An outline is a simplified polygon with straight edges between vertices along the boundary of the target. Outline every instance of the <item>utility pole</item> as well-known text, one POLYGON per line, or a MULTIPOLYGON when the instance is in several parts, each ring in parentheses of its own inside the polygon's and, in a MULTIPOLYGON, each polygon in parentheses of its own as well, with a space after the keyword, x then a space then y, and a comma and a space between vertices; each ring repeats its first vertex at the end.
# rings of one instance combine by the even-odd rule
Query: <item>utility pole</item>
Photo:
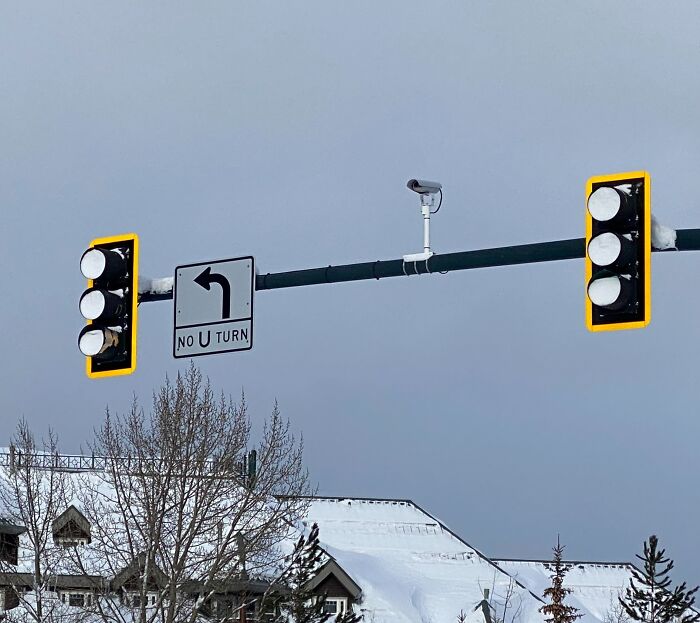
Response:
MULTIPOLYGON (((585 238, 571 239, 432 255, 427 261, 406 262, 402 259, 382 260, 281 272, 258 274, 255 278, 255 290, 259 291, 313 285, 438 273, 442 274, 454 271, 585 258, 585 238)), ((676 249, 663 250, 664 253, 676 251, 700 251, 700 229, 677 229, 676 249)), ((165 286, 156 291, 152 287, 152 282, 144 282, 139 293, 139 303, 145 303, 173 299, 172 281, 169 288, 167 279, 160 279, 165 286)))
POLYGON ((390 260, 381 260, 273 273, 259 273, 254 256, 221 259, 177 266, 173 277, 154 279, 139 278, 137 236, 130 234, 94 240, 81 258, 81 269, 89 285, 81 297, 80 308, 87 322, 79 337, 79 346, 87 360, 87 374, 92 378, 132 373, 136 366, 137 305, 173 299, 173 355, 175 359, 252 349, 255 291, 355 281, 445 273, 462 270, 585 258, 585 306, 587 327, 593 331, 640 328, 648 325, 651 315, 651 251, 700 251, 700 229, 670 230, 652 222, 650 176, 645 170, 589 178, 586 189, 586 237, 529 244, 438 254, 431 249, 430 218, 441 210, 443 194, 441 183, 411 178, 406 187, 421 197, 422 251, 390 260))

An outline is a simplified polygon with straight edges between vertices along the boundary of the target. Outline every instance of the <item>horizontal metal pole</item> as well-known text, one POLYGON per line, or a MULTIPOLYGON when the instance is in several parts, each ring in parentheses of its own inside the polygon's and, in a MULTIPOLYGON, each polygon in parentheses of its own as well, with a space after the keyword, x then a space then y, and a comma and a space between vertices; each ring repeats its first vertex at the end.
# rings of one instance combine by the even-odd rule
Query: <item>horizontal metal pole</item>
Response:
MULTIPOLYGON (((578 238, 557 241, 433 255, 428 261, 406 263, 401 259, 359 263, 256 275, 255 290, 266 290, 319 284, 343 282, 431 273, 443 273, 460 270, 584 258, 585 252, 585 238, 578 238)), ((700 229, 677 230, 676 248, 666 251, 700 251, 700 229)), ((145 292, 138 296, 140 303, 171 299, 174 293, 170 291, 157 293, 145 292)))

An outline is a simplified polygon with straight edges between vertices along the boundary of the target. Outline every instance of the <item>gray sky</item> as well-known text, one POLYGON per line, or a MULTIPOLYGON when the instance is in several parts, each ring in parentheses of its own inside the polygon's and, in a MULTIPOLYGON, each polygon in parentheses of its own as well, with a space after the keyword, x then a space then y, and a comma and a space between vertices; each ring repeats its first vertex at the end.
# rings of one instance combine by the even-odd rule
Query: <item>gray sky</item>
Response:
MULTIPOLYGON (((76 450, 103 416, 104 406, 124 411, 134 391, 148 404, 152 389, 187 363, 172 359, 172 306, 168 301, 140 306, 138 372, 130 377, 90 381, 75 342, 82 323, 76 303, 84 286, 77 261, 91 238, 135 230, 141 236, 141 271, 152 276, 171 275, 176 264, 253 254, 261 273, 397 257, 421 249, 419 200, 404 187, 408 177, 438 179, 445 187, 445 203, 433 226, 434 249, 444 252, 584 236, 584 182, 590 175, 646 168, 652 175, 654 213, 674 228, 700 227, 696 189, 700 160, 699 3, 605 2, 265 2, 85 2, 5 2, 0 5, 0 194, 4 291, 0 313, 4 349, 0 403, 5 441, 21 414, 40 432, 52 424, 67 450, 76 450)), ((199 358, 198 363, 216 386, 237 396, 243 387, 258 422, 276 399, 305 439, 308 465, 323 494, 413 498, 487 555, 546 558, 559 532, 571 558, 630 560, 653 531, 677 563, 677 577, 700 582, 697 478, 699 309, 695 253, 654 256, 652 324, 645 330, 589 335, 584 324, 583 260, 263 292, 256 297, 255 346, 251 352, 199 358)))

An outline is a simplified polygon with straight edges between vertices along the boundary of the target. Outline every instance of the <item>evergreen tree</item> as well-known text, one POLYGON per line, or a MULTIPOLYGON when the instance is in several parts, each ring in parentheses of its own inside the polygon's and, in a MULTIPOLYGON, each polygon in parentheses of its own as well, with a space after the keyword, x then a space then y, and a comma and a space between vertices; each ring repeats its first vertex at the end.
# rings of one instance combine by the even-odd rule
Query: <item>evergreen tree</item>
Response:
POLYGON ((692 609, 695 600, 694 595, 698 587, 688 590, 685 582, 672 589, 669 574, 674 565, 673 561, 665 556, 665 549, 658 549, 658 538, 652 534, 644 544, 644 554, 636 556, 643 564, 643 571, 632 568, 632 577, 624 597, 619 598, 621 604, 631 619, 644 623, 694 623, 700 620, 700 614, 692 609))
MULTIPOLYGON (((288 559, 288 564, 285 571, 279 579, 279 583, 286 588, 275 587, 265 595, 261 601, 260 611, 264 613, 276 613, 268 620, 272 623, 324 623, 331 620, 332 614, 324 612, 326 596, 316 594, 308 588, 308 584, 320 568, 324 554, 319 542, 319 526, 314 523, 308 536, 301 535, 288 559)), ((362 617, 350 609, 338 615, 333 621, 337 623, 359 623, 362 617)))
POLYGON ((577 608, 564 604, 565 597, 572 592, 572 589, 563 587, 563 583, 565 576, 569 569, 569 566, 562 562, 562 558, 564 546, 560 544, 558 536, 557 542, 557 546, 553 548, 554 555, 552 563, 550 568, 553 572, 551 576, 551 586, 544 590, 543 596, 547 599, 548 603, 541 607, 538 611, 544 614, 546 623, 572 623, 582 616, 577 608))

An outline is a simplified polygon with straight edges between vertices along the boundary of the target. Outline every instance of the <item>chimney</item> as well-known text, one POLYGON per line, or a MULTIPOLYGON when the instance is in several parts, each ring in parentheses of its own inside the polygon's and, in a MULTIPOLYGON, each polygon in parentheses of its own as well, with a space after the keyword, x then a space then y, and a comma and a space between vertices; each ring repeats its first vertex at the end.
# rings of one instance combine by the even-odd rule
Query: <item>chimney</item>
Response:
POLYGON ((236 537, 238 552, 241 568, 240 575, 241 579, 246 580, 248 579, 248 576, 246 568, 246 558, 245 543, 245 539, 242 533, 238 532, 236 535, 236 537))
POLYGON ((490 608, 489 599, 490 589, 484 589, 483 592, 484 598, 481 602, 481 607, 485 622, 486 623, 492 623, 491 612, 490 608))

